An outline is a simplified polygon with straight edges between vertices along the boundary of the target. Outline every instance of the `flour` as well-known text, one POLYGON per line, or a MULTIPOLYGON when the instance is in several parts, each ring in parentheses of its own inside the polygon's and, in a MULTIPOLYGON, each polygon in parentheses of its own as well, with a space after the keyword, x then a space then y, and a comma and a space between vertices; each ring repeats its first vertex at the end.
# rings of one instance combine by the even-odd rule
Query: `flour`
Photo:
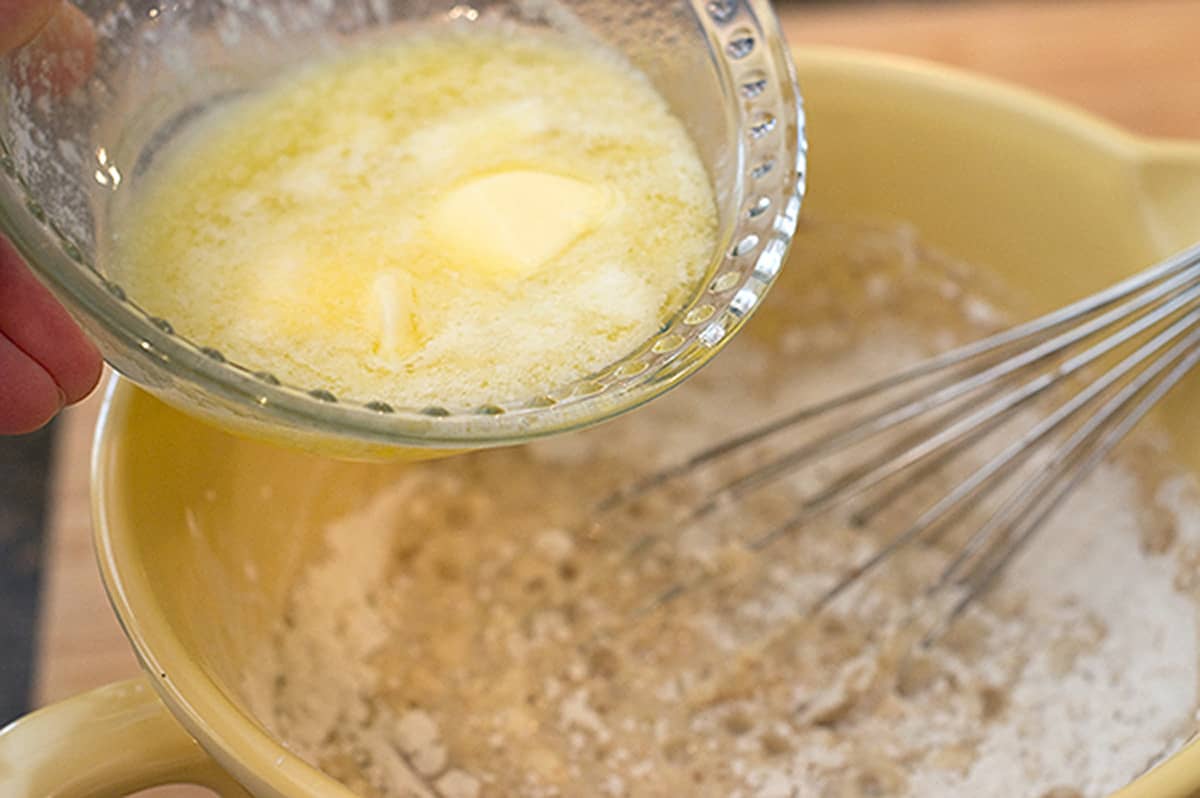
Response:
MULTIPOLYGON (((828 227, 804 231, 793 270, 810 263, 803 287, 777 291, 761 319, 714 364, 668 397, 595 431, 408 468, 365 506, 327 529, 325 551, 295 584, 284 619, 243 687, 253 713, 296 752, 368 798, 460 798, 586 796, 757 798, 969 795, 973 798, 1091 798, 1114 790, 1171 751, 1194 727, 1198 680, 1196 595, 1200 558, 1200 503, 1194 478, 1170 465, 1169 447, 1152 427, 1140 431, 1086 481, 1008 571, 999 588, 976 603, 932 649, 917 647, 910 614, 960 543, 954 536, 909 550, 818 614, 807 612, 813 601, 896 529, 886 515, 860 529, 836 514, 818 518, 754 556, 738 544, 793 510, 797 499, 829 477, 820 467, 692 526, 672 521, 717 481, 713 473, 617 517, 588 520, 586 508, 636 475, 681 458, 698 446, 917 360, 944 340, 976 337, 1003 323, 1002 302, 980 276, 923 250, 907 231, 828 227), (638 611, 670 585, 704 575, 710 581, 649 612, 638 611)), ((918 509, 930 498, 914 485, 897 505, 918 509)), ((981 453, 955 473, 933 478, 943 489, 983 457, 981 453)))

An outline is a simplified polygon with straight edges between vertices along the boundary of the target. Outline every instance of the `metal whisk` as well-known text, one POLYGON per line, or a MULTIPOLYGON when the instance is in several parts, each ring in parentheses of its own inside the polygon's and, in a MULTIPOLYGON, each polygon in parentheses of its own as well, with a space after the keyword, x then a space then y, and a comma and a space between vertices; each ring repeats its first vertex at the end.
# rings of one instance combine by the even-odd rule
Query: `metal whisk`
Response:
MULTIPOLYGON (((1040 410, 1029 427, 1004 439, 998 450, 843 576, 811 608, 818 611, 908 546, 944 533, 947 526, 989 496, 995 507, 954 552, 926 594, 940 609, 921 642, 933 642, 996 580, 1066 497, 1152 407, 1200 361, 1200 244, 1092 296, 1024 324, 931 359, 905 371, 811 407, 803 408, 728 440, 711 445, 681 463, 649 475, 608 496, 595 510, 597 519, 628 512, 635 505, 739 454, 823 416, 846 415, 812 440, 786 448, 704 494, 705 498, 668 522, 639 533, 622 556, 634 560, 719 511, 737 507, 751 496, 805 466, 838 459, 838 470, 821 489, 802 499, 782 522, 738 539, 747 551, 759 554, 827 509, 859 499, 851 519, 865 524, 921 478, 946 466, 1022 409, 1057 395, 1055 403, 1040 410), (855 449, 876 447, 855 458, 855 449)), ((668 576, 632 609, 637 613, 651 612, 719 575, 705 571, 698 575, 668 576)))

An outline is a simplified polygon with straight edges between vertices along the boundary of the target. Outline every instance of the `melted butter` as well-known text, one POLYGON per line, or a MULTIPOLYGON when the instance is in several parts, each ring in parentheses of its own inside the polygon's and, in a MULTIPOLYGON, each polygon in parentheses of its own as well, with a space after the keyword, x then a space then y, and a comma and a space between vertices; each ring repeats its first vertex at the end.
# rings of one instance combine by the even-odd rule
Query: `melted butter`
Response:
POLYGON ((706 267, 715 245, 715 201, 704 169, 686 131, 643 77, 609 52, 531 31, 477 29, 423 34, 306 67, 243 99, 218 107, 182 134, 138 187, 111 252, 110 269, 142 307, 171 321, 180 333, 237 361, 303 387, 323 387, 345 398, 382 399, 402 405, 478 403, 526 397, 582 376, 621 357, 648 337, 678 308, 706 267))

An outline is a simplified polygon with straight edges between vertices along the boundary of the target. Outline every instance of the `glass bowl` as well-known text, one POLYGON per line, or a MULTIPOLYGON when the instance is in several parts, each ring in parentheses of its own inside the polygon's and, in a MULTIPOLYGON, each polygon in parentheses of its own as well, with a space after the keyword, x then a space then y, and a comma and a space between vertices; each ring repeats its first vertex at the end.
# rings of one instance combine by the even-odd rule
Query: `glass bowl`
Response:
POLYGON ((37 273, 79 319, 117 371, 176 407, 238 432, 337 456, 364 459, 409 457, 519 442, 596 423, 633 408, 679 384, 716 354, 755 310, 785 260, 803 196, 806 152, 803 113, 792 64, 767 0, 477 0, 471 4, 434 0, 133 0, 119 3, 81 0, 62 13, 73 15, 78 42, 43 36, 3 60, 0 79, 0 230, 10 237, 37 273), (651 80, 697 144, 717 197, 719 222, 716 254, 686 303, 657 333, 619 361, 572 384, 547 386, 543 393, 515 402, 474 407, 397 407, 382 401, 351 401, 317 385, 291 385, 175 333, 170 320, 151 316, 108 275, 98 251, 110 234, 110 221, 162 145, 196 114, 309 57, 357 45, 373 37, 396 35, 414 23, 471 24, 499 18, 591 37, 621 52, 651 80))

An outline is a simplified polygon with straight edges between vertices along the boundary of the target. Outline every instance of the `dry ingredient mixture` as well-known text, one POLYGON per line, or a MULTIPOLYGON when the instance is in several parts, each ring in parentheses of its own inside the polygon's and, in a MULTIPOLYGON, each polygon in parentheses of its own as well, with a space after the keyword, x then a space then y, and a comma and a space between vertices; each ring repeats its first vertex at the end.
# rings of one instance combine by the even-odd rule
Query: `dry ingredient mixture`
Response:
POLYGON ((801 290, 777 289, 762 318, 713 365, 670 396, 601 429, 526 446, 408 467, 366 506, 327 528, 327 550, 296 583, 285 617, 245 683, 245 698, 256 715, 293 750, 366 797, 706 796, 736 798, 968 795, 977 798, 1098 796, 1125 783, 1180 743, 1194 725, 1197 687, 1196 551, 1200 550, 1200 506, 1193 477, 1171 466, 1162 436, 1145 427, 1084 484, 993 591, 929 651, 913 647, 905 621, 916 598, 945 565, 955 538, 913 549, 821 613, 805 612, 815 598, 887 536, 885 521, 855 529, 839 514, 814 521, 753 558, 730 541, 766 526, 824 475, 819 468, 695 527, 661 522, 662 509, 695 504, 714 475, 625 514, 587 524, 588 507, 635 475, 677 460, 697 446, 1004 324, 984 277, 923 249, 910 230, 810 224, 798 239, 793 264, 801 290), (646 599, 702 565, 725 576, 639 616, 646 599))

